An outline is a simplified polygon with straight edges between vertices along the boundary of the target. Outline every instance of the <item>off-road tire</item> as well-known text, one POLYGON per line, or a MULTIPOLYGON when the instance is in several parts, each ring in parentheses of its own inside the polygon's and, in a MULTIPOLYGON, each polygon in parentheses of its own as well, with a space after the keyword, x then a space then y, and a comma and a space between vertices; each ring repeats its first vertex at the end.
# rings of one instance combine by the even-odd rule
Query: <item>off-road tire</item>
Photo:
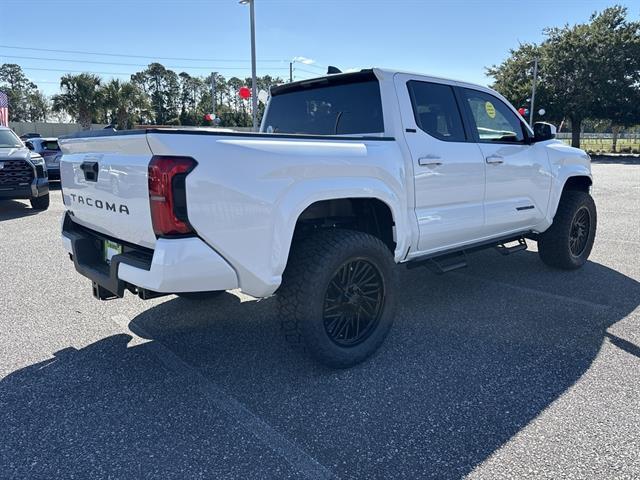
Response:
POLYGON ((207 301, 215 299, 221 296, 226 291, 205 291, 201 292, 189 292, 177 293, 176 295, 181 298, 191 301, 207 301))
POLYGON ((597 222, 597 213, 595 204, 590 194, 586 192, 570 190, 563 192, 552 226, 538 237, 538 249, 540 257, 545 264, 559 269, 572 270, 582 267, 587 260, 592 249, 595 237, 597 222), (587 234, 586 244, 577 251, 572 252, 571 244, 572 230, 576 228, 575 222, 579 215, 583 216, 588 213, 588 227, 583 229, 587 234))
POLYGON ((293 243, 281 286, 276 294, 282 331, 289 342, 296 345, 301 343, 305 350, 320 363, 333 368, 346 368, 362 362, 374 353, 384 341, 392 325, 395 313, 398 279, 397 269, 391 251, 380 239, 368 234, 350 230, 337 229, 319 232, 305 239, 293 243), (350 346, 339 345, 330 336, 325 325, 325 303, 329 294, 329 285, 341 268, 359 261, 367 268, 373 267, 378 284, 382 286, 378 302, 376 321, 369 324, 367 336, 350 346))
POLYGON ((46 194, 46 195, 38 197, 31 198, 30 201, 31 207, 36 210, 41 210, 43 211, 48 209, 50 204, 50 194, 46 194))

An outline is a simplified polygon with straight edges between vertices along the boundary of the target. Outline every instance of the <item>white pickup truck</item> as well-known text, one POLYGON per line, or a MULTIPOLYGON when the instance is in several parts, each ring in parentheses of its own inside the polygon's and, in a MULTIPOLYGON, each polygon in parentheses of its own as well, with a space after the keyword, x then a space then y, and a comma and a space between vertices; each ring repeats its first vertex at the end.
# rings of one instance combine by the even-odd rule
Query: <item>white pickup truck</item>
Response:
POLYGON ((596 207, 589 193, 592 182, 589 155, 555 140, 555 127, 540 122, 531 129, 503 97, 491 89, 458 81, 376 68, 291 83, 273 88, 260 133, 241 133, 207 129, 156 128, 117 132, 96 131, 87 136, 62 139, 61 178, 65 206, 62 239, 78 271, 93 281, 93 294, 99 299, 121 298, 126 290, 146 299, 166 293, 201 298, 234 288, 256 297, 277 296, 284 333, 295 341, 302 340, 317 360, 334 367, 346 367, 364 360, 381 345, 394 318, 398 285, 396 264, 429 265, 441 273, 466 265, 466 251, 495 246, 503 255, 527 248, 526 239, 537 241, 541 259, 550 266, 573 270, 583 265, 591 252, 596 230, 596 207))

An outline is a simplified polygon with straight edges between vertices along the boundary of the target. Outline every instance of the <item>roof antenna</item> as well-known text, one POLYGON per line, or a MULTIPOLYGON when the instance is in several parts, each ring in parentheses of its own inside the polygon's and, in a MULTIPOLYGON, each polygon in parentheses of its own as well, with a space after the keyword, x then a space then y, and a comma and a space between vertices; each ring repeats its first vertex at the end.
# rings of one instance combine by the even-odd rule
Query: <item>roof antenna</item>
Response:
POLYGON ((338 74, 343 72, 335 66, 328 66, 327 73, 328 74, 338 74))

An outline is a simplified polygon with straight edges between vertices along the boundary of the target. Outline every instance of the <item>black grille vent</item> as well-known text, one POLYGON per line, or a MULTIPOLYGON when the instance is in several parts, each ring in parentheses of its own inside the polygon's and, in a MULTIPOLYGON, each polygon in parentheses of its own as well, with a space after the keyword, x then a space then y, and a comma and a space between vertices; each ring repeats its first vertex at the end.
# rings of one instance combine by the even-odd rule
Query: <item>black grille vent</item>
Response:
POLYGON ((17 186, 23 184, 30 184, 34 178, 34 174, 32 166, 24 160, 0 160, 0 161, 4 166, 0 170, 0 187, 5 186, 17 186))

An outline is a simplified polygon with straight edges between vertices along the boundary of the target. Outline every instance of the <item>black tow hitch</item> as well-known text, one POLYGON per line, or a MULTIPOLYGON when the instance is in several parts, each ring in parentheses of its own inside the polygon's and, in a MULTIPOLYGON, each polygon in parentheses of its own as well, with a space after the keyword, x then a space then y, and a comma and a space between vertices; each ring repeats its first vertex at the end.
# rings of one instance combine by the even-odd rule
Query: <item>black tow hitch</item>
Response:
POLYGON ((118 298, 122 298, 98 284, 97 282, 93 281, 92 284, 93 295, 96 299, 101 300, 109 300, 118 298))

